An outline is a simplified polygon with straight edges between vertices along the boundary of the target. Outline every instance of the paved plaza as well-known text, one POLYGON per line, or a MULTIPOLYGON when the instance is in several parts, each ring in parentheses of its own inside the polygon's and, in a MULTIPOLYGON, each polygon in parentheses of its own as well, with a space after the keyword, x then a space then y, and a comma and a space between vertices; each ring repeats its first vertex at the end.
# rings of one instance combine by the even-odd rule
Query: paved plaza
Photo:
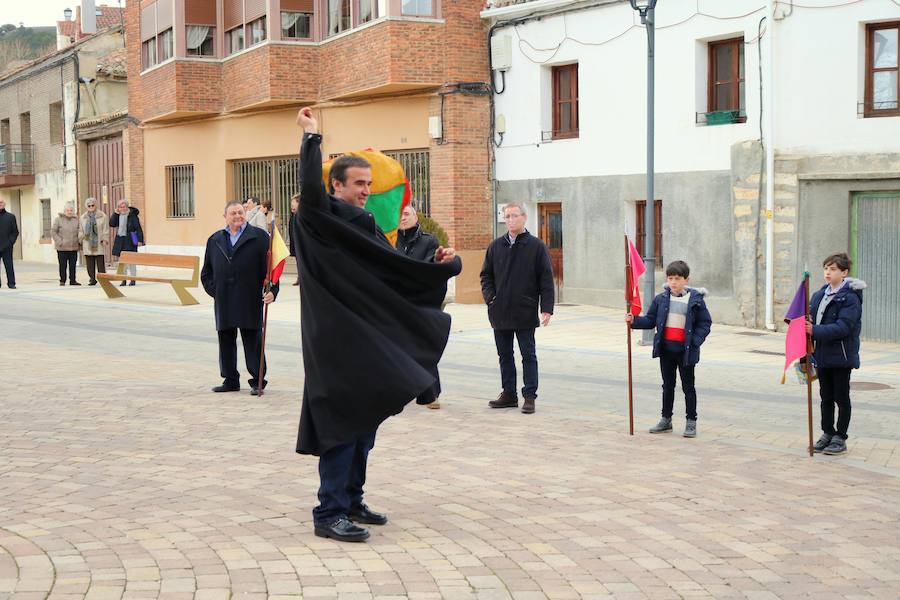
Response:
POLYGON ((313 536, 310 511, 316 502, 316 459, 294 454, 302 381, 298 290, 287 285, 270 311, 268 393, 211 394, 210 387, 220 383, 211 302, 182 308, 167 285, 142 284, 124 290, 128 298, 110 301, 98 287, 58 287, 54 265, 19 265, 19 290, 0 289, 0 599, 91 598, 221 599, 240 598, 455 599, 900 598, 900 346, 863 342, 862 369, 854 373, 854 412, 847 456, 808 458, 805 387, 779 384, 783 335, 715 325, 698 367, 699 437, 683 439, 683 401, 678 395, 674 433, 655 437, 645 432, 659 417, 659 372, 646 347, 635 345, 635 436, 628 436, 624 312, 585 306, 560 306, 550 327, 537 332, 541 379, 536 415, 486 408, 500 390, 495 349, 483 306, 448 305, 454 328, 441 370, 444 393, 439 411, 413 405, 381 426, 370 460, 367 502, 392 519, 364 544, 344 544, 313 536))

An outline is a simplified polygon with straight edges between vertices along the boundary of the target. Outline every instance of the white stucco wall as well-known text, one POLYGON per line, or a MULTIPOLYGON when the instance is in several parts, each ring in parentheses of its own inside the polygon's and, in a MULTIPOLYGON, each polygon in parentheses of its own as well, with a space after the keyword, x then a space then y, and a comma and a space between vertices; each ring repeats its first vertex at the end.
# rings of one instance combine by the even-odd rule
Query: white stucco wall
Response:
MULTIPOLYGON (((505 118, 506 134, 497 154, 497 179, 502 180, 644 173, 646 157, 646 30, 631 25, 640 22, 626 1, 496 30, 495 36, 512 36, 512 66, 506 74, 505 92, 495 97, 497 114, 505 118), (578 61, 580 138, 542 143, 541 132, 550 130, 550 66, 578 61)), ((776 21, 776 148, 778 152, 830 153, 895 152, 900 148, 900 117, 864 119, 857 116, 857 103, 863 99, 864 32, 866 22, 900 19, 900 6, 890 0, 869 0, 836 9, 795 8, 792 14, 776 21)), ((757 43, 745 45, 747 123, 704 127, 695 123, 695 113, 706 111, 707 41, 743 36, 746 41, 755 40, 764 9, 762 0, 699 1, 700 10, 718 18, 696 14, 697 0, 668 0, 657 7, 656 82, 656 171, 661 172, 724 170, 730 167, 730 146, 737 141, 759 138, 759 70, 757 43)), ((834 4, 833 0, 807 0, 805 6, 834 4)))

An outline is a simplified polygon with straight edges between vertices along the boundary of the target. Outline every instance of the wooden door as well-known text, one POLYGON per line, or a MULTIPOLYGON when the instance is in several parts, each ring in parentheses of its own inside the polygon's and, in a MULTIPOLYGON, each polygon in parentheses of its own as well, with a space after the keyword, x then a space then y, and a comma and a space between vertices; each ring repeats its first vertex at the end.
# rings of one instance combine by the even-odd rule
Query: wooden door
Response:
MULTIPOLYGON (((88 141, 88 194, 97 200, 102 211, 110 217, 115 211, 118 201, 124 198, 124 184, 123 151, 122 134, 114 136, 88 141)), ((107 262, 111 261, 111 248, 116 234, 111 229, 107 255, 107 262)))
POLYGON ((548 248, 554 275, 554 281, 556 289, 556 299, 558 303, 561 299, 561 293, 563 285, 563 241, 562 210, 561 203, 540 203, 539 208, 539 236, 548 248))

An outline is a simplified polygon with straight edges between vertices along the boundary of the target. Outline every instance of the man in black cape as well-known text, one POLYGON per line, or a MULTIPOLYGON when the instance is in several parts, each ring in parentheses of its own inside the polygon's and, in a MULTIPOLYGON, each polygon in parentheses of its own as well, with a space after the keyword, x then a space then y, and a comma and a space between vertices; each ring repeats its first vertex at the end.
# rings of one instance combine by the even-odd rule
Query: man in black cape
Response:
POLYGON ((450 317, 441 310, 448 279, 460 273, 461 263, 452 248, 438 248, 433 262, 413 261, 395 250, 375 222, 374 217, 363 208, 372 182, 370 164, 358 157, 343 157, 334 163, 328 176, 335 196, 327 194, 322 177, 321 138, 311 109, 303 108, 296 121, 305 130, 300 152, 301 204, 294 225, 300 259, 302 344, 305 378, 297 452, 319 456, 319 505, 313 511, 315 535, 345 541, 364 541, 370 532, 354 523, 385 524, 388 517, 370 510, 362 500, 368 454, 374 444, 377 427, 388 417, 400 413, 406 404, 434 386, 438 365, 449 336, 450 317))

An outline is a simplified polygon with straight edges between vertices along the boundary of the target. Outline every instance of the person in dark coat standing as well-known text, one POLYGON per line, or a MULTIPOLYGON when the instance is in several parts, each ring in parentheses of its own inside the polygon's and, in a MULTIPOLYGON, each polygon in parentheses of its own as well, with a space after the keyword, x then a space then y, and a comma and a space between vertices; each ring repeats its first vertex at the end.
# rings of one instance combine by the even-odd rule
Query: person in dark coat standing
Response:
MULTIPOLYGON (((223 383, 213 388, 213 392, 240 391, 240 375, 237 369, 237 333, 240 329, 246 365, 251 377, 249 383, 252 395, 257 395, 261 377, 259 372, 263 315, 263 305, 273 302, 279 290, 276 283, 267 294, 262 292, 267 276, 270 239, 266 231, 247 224, 244 208, 239 201, 228 202, 225 208, 225 228, 211 235, 207 242, 201 279, 204 289, 215 301, 215 314, 219 345, 219 362, 223 383)), ((262 389, 267 385, 263 373, 262 389)))
POLYGON ((289 249, 290 255, 294 257, 297 265, 297 276, 295 282, 291 285, 296 286, 300 286, 299 272, 300 274, 300 263, 295 240, 295 236, 294 219, 296 218, 299 207, 300 198, 300 194, 296 194, 291 197, 290 204, 290 221, 288 226, 289 240, 289 249))
POLYGON ((867 285, 864 281, 848 277, 852 264, 850 257, 844 252, 828 256, 823 262, 825 285, 812 296, 809 305, 811 320, 807 322, 806 329, 814 344, 813 361, 816 367, 819 381, 822 435, 813 447, 815 451, 831 455, 843 454, 847 449, 846 443, 851 417, 850 379, 852 370, 860 367, 860 344, 863 292, 867 285), (835 423, 835 406, 838 406, 838 417, 835 423))
POLYGON ((524 207, 518 203, 507 203, 504 209, 504 216, 509 232, 494 240, 488 247, 480 276, 483 296, 488 308, 488 315, 494 334, 501 372, 502 390, 497 399, 489 402, 490 408, 509 408, 518 406, 517 377, 513 346, 513 337, 518 340, 523 365, 522 412, 526 414, 534 413, 538 386, 538 368, 534 334, 538 325, 548 326, 553 313, 555 296, 552 267, 549 254, 543 241, 531 235, 525 228, 527 217, 524 207))
POLYGON ((5 199, 0 198, 0 259, 4 264, 7 281, 7 286, 11 289, 16 289, 16 282, 13 263, 13 247, 18 237, 19 232, 15 215, 7 211, 5 199))
MULTIPOLYGON (((144 236, 139 217, 140 211, 135 207, 131 207, 126 199, 120 199, 117 203, 116 211, 109 218, 109 228, 116 233, 112 251, 113 257, 117 260, 123 251, 137 252, 139 247, 144 245, 144 236)), ((125 265, 125 275, 136 276, 136 265, 125 265)), ((124 279, 119 286, 124 286, 129 283, 124 279)), ((136 282, 132 280, 129 285, 133 286, 136 282)))
MULTIPOLYGON (((436 237, 422 230, 418 220, 418 214, 412 204, 408 204, 402 210, 395 247, 405 255, 411 258, 428 262, 433 262, 439 243, 436 237)), ((432 390, 416 398, 418 404, 424 405, 431 409, 440 409, 440 404, 438 400, 441 390, 439 376, 436 372, 437 380, 432 390)))
POLYGON ((301 329, 305 378, 296 452, 319 456, 319 504, 313 511, 315 536, 358 542, 369 538, 369 531, 356 524, 386 524, 388 517, 370 509, 363 501, 369 451, 373 448, 378 425, 435 385, 437 366, 449 337, 450 317, 441 310, 448 279, 460 273, 461 264, 452 248, 437 248, 434 262, 411 260, 395 250, 365 207, 373 179, 370 164, 357 156, 344 156, 334 162, 328 175, 335 196, 326 193, 322 175, 321 136, 311 108, 303 108, 296 121, 305 130, 300 153, 301 204, 294 223, 301 268, 301 329))

